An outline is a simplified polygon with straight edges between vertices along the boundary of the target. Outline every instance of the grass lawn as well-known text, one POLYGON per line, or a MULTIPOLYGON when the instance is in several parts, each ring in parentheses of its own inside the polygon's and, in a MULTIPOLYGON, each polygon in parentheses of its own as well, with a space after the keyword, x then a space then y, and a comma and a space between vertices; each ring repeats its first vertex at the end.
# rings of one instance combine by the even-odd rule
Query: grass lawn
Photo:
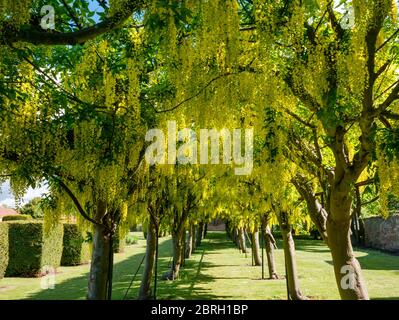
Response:
MULTIPOLYGON (((202 245, 186 264, 180 275, 180 279, 174 282, 170 281, 159 281, 158 294, 158 299, 286 299, 286 287, 285 280, 261 280, 261 267, 251 267, 251 256, 242 254, 227 240, 224 233, 210 232, 202 245)), ((0 299, 57 299, 85 299, 89 266, 85 265, 74 267, 62 267, 58 269, 55 289, 41 290, 41 278, 5 278, 0 281, 0 299)), ((330 253, 322 241, 296 240, 298 269, 301 288, 304 294, 314 299, 339 299, 334 278, 330 253)), ((362 266, 371 299, 399 299, 399 256, 388 255, 377 251, 361 249, 355 252, 362 266)), ((136 270, 142 259, 145 251, 145 242, 141 233, 137 233, 139 240, 138 244, 126 247, 125 253, 115 255, 113 299, 122 299, 136 270)), ((168 237, 160 239, 159 275, 166 271, 170 262, 171 250, 171 239, 168 237)), ((284 268, 282 245, 280 241, 276 253, 277 271, 283 274, 284 268)), ((137 295, 141 275, 142 267, 128 294, 128 299, 134 299, 137 295)))

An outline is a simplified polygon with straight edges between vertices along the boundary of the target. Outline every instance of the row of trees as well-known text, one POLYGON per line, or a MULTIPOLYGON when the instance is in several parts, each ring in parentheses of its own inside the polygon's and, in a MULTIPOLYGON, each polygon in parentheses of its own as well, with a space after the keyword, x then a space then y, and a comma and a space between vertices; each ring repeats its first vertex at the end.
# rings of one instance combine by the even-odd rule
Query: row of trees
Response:
POLYGON ((77 212, 82 224, 93 229, 93 253, 88 292, 89 299, 103 299, 110 296, 112 285, 112 239, 117 227, 129 221, 145 221, 148 226, 146 268, 139 297, 148 298, 156 248, 156 238, 162 225, 170 227, 174 245, 173 268, 164 278, 176 279, 181 263, 185 230, 194 238, 191 225, 202 222, 215 212, 224 215, 239 231, 249 212, 254 239, 259 229, 267 235, 271 214, 280 224, 286 249, 287 269, 292 276, 290 287, 292 297, 302 298, 296 283, 291 230, 293 221, 301 216, 312 220, 331 251, 338 288, 343 299, 369 299, 359 264, 353 254, 350 235, 352 217, 362 205, 379 197, 381 208, 386 208, 389 194, 397 192, 397 131, 399 87, 397 76, 398 52, 396 3, 390 0, 342 1, 338 9, 334 1, 320 0, 292 1, 242 0, 214 1, 184 0, 97 1, 100 10, 93 12, 94 1, 17 1, 6 0, 0 10, 1 63, 0 82, 0 168, 2 181, 9 179, 15 196, 21 196, 28 187, 47 182, 51 191, 45 201, 47 219, 57 219, 62 211, 77 212), (255 128, 255 178, 237 179, 211 166, 148 166, 144 160, 147 146, 145 135, 149 128, 164 128, 171 117, 183 128, 255 128), (40 25, 42 5, 54 6, 56 30, 43 30, 40 25), (355 285, 348 288, 341 285, 346 275, 342 270, 352 270, 355 285), (353 8, 353 26, 344 23, 345 6, 353 8), (298 197, 305 201, 308 216, 299 213, 298 197))

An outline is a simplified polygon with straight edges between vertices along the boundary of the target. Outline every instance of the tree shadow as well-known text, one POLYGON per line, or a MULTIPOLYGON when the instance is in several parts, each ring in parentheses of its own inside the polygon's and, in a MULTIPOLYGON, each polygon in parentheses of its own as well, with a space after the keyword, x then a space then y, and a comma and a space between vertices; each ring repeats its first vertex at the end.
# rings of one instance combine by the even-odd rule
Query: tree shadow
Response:
POLYGON ((373 270, 388 270, 399 271, 399 256, 381 252, 376 250, 368 249, 359 249, 356 251, 367 254, 363 256, 357 257, 357 259, 362 267, 362 269, 373 270))
MULTIPOLYGON (((329 249, 322 240, 304 239, 303 238, 303 237, 298 238, 294 237, 295 244, 296 250, 298 250, 313 253, 329 253, 330 251, 329 249)), ((283 246, 282 241, 276 240, 280 244, 279 249, 280 247, 282 248, 283 246)))
MULTIPOLYGON (((370 270, 391 271, 397 271, 399 276, 399 257, 394 255, 385 254, 377 251, 371 250, 356 250, 357 252, 366 253, 366 255, 356 257, 361 266, 362 270, 370 270)), ((333 265, 332 260, 326 260, 327 264, 333 265)))
MULTIPOLYGON (((215 281, 212 277, 205 275, 201 272, 204 267, 210 267, 210 263, 205 262, 200 258, 200 263, 195 259, 186 259, 184 266, 181 270, 179 279, 172 281, 161 281, 161 275, 169 269, 172 255, 172 242, 170 238, 161 242, 159 246, 158 277, 157 299, 199 299, 204 300, 229 298, 225 297, 212 295, 211 289, 205 289, 196 287, 196 283, 203 283, 215 281)), ((27 298, 29 300, 67 300, 86 299, 88 278, 89 274, 87 271, 84 275, 57 283, 54 289, 42 291, 30 294, 27 298)), ((142 253, 132 255, 114 265, 113 290, 113 300, 119 300, 123 299, 135 273, 141 262, 145 253, 145 245, 141 245, 142 249, 142 253)), ((141 266, 137 274, 127 295, 127 299, 135 299, 137 298, 143 270, 143 266, 141 266)), ((217 243, 216 247, 207 243, 203 243, 192 256, 203 255, 204 250, 208 255, 208 252, 226 247, 226 244, 217 243)))

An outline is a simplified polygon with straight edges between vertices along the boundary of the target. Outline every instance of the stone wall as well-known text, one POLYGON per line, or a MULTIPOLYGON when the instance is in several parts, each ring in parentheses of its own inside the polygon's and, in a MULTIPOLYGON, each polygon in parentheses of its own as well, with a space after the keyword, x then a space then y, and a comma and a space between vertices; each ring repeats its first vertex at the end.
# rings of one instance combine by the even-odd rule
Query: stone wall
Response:
POLYGON ((365 245, 369 247, 390 252, 399 253, 399 214, 394 216, 390 217, 386 220, 380 217, 376 217, 368 218, 364 219, 365 233, 365 245))

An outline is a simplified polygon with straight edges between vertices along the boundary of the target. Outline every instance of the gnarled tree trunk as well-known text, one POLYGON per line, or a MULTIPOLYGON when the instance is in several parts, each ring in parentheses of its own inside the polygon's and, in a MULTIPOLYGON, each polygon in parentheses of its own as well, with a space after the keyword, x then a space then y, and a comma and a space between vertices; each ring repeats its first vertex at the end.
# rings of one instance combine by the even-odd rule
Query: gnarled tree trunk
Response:
POLYGON ((262 262, 260 254, 259 235, 259 233, 257 229, 252 233, 251 237, 251 241, 252 251, 253 261, 255 266, 261 266, 262 264, 262 262))
POLYGON ((186 249, 187 243, 186 238, 187 237, 185 228, 183 231, 182 238, 181 255, 182 259, 181 263, 181 267, 184 267, 185 263, 186 255, 186 249))
POLYGON ((340 295, 343 300, 368 300, 369 298, 368 292, 364 281, 360 264, 354 256, 353 250, 350 237, 350 216, 349 211, 346 219, 334 219, 333 210, 328 218, 327 225, 328 239, 333 261, 335 275, 340 295))
POLYGON ((201 244, 201 242, 203 238, 204 223, 202 221, 198 226, 196 232, 196 247, 199 247, 201 244))
POLYGON ((312 187, 308 184, 306 179, 298 175, 292 182, 301 196, 305 199, 310 217, 311 219, 325 243, 328 243, 327 226, 326 227, 327 222, 328 214, 324 207, 318 200, 316 196, 313 191, 312 187))
POLYGON ((140 286, 138 300, 146 300, 151 299, 151 283, 153 275, 153 271, 155 262, 156 246, 156 228, 154 224, 150 219, 147 230, 147 235, 146 244, 147 242, 145 261, 144 265, 144 269, 140 286))
POLYGON ((88 293, 87 298, 90 300, 107 300, 107 287, 109 266, 110 244, 110 238, 106 231, 105 227, 101 225, 94 225, 93 244, 93 249, 90 269, 88 287, 88 293))
POLYGON ((269 226, 267 217, 265 217, 262 221, 262 234, 264 241, 266 251, 268 267, 269 275, 269 279, 273 280, 275 279, 279 279, 276 269, 274 255, 274 249, 276 249, 277 248, 276 243, 269 226))
POLYGON ((111 246, 111 234, 104 224, 105 223, 112 224, 112 221, 104 221, 107 214, 107 204, 102 201, 98 201, 94 213, 94 219, 98 224, 94 224, 92 256, 89 276, 88 285, 88 291, 87 298, 90 300, 107 300, 107 295, 108 283, 110 268, 110 262, 110 258, 113 253, 111 246))
POLYGON ((196 228, 197 229, 195 225, 193 225, 192 228, 192 239, 191 237, 192 243, 191 245, 192 249, 192 253, 196 251, 196 236, 197 232, 196 228))
POLYGON ((183 229, 178 232, 172 234, 173 250, 173 260, 171 268, 168 272, 163 275, 162 279, 167 280, 173 280, 177 279, 179 274, 180 268, 183 262, 184 255, 184 251, 185 234, 184 229, 183 229))
POLYGON ((245 236, 245 232, 244 228, 240 228, 238 229, 239 247, 242 252, 243 253, 247 253, 246 241, 245 236))
POLYGON ((235 245, 241 250, 240 245, 238 233, 238 229, 235 227, 234 226, 232 233, 232 239, 235 245))
POLYGON ((284 244, 284 253, 287 278, 289 295, 292 300, 304 300, 305 298, 302 294, 299 287, 299 282, 298 278, 296 261, 295 252, 295 246, 294 241, 292 235, 292 227, 288 220, 288 216, 286 212, 281 212, 279 215, 279 222, 284 244))
POLYGON ((186 244, 185 258, 186 257, 188 260, 191 256, 193 251, 193 243, 194 231, 194 227, 192 224, 189 229, 188 238, 186 244))

